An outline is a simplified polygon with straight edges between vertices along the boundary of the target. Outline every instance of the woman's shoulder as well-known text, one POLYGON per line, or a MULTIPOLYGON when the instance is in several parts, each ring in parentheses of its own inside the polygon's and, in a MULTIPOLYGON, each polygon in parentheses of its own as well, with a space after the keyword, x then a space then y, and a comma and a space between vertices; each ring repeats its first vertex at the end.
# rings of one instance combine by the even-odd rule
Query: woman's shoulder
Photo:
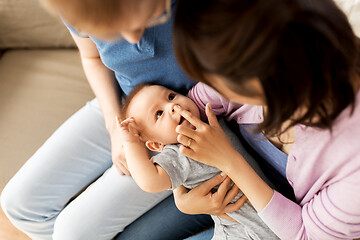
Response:
POLYGON ((345 127, 350 124, 351 126, 356 127, 357 124, 360 129, 360 120, 359 122, 360 116, 360 89, 355 96, 354 108, 353 106, 353 109, 351 105, 344 109, 340 114, 335 120, 334 122, 334 126, 335 130, 337 128, 345 127))
MULTIPOLYGON (((296 138, 295 143, 288 158, 287 169, 287 177, 292 181, 299 185, 295 185, 297 200, 301 201, 301 205, 311 201, 316 194, 325 189, 337 192, 341 190, 345 197, 353 196, 360 197, 360 192, 357 190, 360 185, 360 120, 360 105, 354 109, 353 115, 350 115, 351 109, 344 110, 343 115, 334 125, 332 131, 328 130, 312 128, 301 125, 296 126, 295 130, 296 138), (357 193, 349 195, 346 191, 350 191, 356 189, 357 193)), ((359 203, 358 199, 355 201, 349 200, 347 204, 353 206, 354 202, 359 203)), ((343 200, 336 201, 340 205, 343 200)), ((347 210, 352 209, 342 205, 347 210)), ((335 198, 332 195, 331 199, 335 198)))
POLYGON ((345 143, 347 138, 350 141, 358 141, 360 145, 360 140, 360 96, 360 90, 356 96, 354 107, 349 106, 343 110, 333 123, 332 129, 321 129, 314 127, 305 127, 301 125, 297 125, 298 133, 304 131, 306 134, 306 139, 309 141, 316 141, 320 140, 316 136, 331 144, 332 141, 336 142, 340 139, 345 143))
MULTIPOLYGON (((344 110, 335 122, 332 130, 307 127, 300 125, 296 126, 295 131, 295 143, 289 156, 288 161, 287 174, 301 176, 307 176, 314 181, 324 180, 324 184, 330 184, 345 178, 354 178, 360 185, 360 178, 352 173, 360 171, 360 96, 358 93, 354 111, 351 113, 351 107, 344 110)), ((311 180, 308 184, 312 185, 311 180)))
MULTIPOLYGON (((347 107, 339 116, 335 121, 331 130, 327 129, 321 129, 313 127, 306 127, 303 125, 297 125, 295 128, 295 142, 290 154, 289 159, 295 158, 304 160, 305 161, 300 161, 302 165, 308 165, 310 168, 315 162, 320 172, 332 169, 338 171, 334 168, 341 168, 346 164, 360 169, 360 94, 358 93, 356 97, 356 102, 354 110, 351 112, 351 106, 347 107)), ((290 159, 290 166, 292 161, 290 159)))

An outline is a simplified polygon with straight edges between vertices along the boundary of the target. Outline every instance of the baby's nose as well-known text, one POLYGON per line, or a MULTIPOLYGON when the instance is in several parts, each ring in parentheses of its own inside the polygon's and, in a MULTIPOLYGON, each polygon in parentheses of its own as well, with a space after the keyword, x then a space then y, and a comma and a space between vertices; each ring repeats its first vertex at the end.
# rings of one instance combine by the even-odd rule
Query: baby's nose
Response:
POLYGON ((175 109, 174 109, 176 105, 177 104, 172 104, 170 109, 171 111, 171 113, 175 113, 175 109))

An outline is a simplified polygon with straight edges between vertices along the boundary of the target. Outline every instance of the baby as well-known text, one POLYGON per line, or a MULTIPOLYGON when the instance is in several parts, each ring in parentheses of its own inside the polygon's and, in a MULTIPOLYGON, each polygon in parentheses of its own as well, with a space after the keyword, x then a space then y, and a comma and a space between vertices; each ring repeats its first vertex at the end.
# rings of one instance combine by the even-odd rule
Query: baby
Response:
MULTIPOLYGON (((180 125, 195 128, 174 109, 178 106, 206 122, 205 107, 207 102, 211 103, 214 113, 218 116, 227 116, 227 120, 235 119, 240 123, 242 114, 251 112, 245 105, 241 105, 230 102, 223 98, 213 89, 202 83, 198 83, 189 92, 187 97, 164 87, 157 85, 144 85, 136 87, 124 102, 122 116, 126 119, 120 123, 119 117, 117 120, 130 173, 139 187, 148 192, 158 192, 169 189, 174 189, 180 185, 191 189, 218 174, 220 170, 193 160, 181 154, 179 150, 181 146, 177 140, 178 135, 175 128, 180 125), (159 153, 149 159, 148 149, 159 153)), ((247 201, 238 211, 227 214, 239 222, 251 222, 252 229, 246 228, 241 224, 212 215, 215 224, 215 229, 213 239, 279 239, 276 235, 264 224, 251 204, 247 201)), ((223 119, 218 122, 237 151, 243 152, 241 145, 237 137, 226 125, 223 119)), ((258 172, 261 172, 255 162, 250 162, 251 166, 258 172)), ((235 200, 243 194, 239 193, 235 200)), ((191 144, 190 140, 187 145, 191 144)))

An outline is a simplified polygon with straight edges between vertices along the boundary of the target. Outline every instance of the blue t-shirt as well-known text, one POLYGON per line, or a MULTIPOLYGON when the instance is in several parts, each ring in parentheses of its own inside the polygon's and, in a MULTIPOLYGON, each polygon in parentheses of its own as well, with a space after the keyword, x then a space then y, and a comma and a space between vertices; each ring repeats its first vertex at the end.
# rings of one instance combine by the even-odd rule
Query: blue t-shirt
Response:
MULTIPOLYGON (((100 54, 100 57, 105 66, 114 71, 117 80, 123 92, 127 95, 138 83, 145 82, 152 82, 174 90, 184 94, 195 84, 180 68, 175 58, 172 42, 172 37, 173 15, 167 23, 146 29, 142 38, 138 43, 134 44, 129 43, 125 40, 121 40, 113 42, 108 42, 89 36, 90 39, 95 43, 100 54)), ((79 35, 72 27, 66 24, 70 31, 75 34, 79 35)), ((174 10, 176 0, 172 0, 172 10, 174 10)))

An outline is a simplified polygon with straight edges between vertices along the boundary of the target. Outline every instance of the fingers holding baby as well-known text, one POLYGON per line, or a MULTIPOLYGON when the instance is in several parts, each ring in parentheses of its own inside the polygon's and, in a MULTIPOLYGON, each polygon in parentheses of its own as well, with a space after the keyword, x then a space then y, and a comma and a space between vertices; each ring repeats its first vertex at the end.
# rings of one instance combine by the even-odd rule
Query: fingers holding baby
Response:
POLYGON ((195 129, 183 126, 178 126, 176 130, 178 134, 178 142, 184 145, 184 146, 180 148, 182 154, 195 160, 221 169, 223 164, 228 160, 233 158, 233 156, 238 154, 218 122, 217 118, 211 108, 211 104, 206 104, 206 113, 209 123, 206 123, 180 107, 174 109, 193 125, 195 129))

